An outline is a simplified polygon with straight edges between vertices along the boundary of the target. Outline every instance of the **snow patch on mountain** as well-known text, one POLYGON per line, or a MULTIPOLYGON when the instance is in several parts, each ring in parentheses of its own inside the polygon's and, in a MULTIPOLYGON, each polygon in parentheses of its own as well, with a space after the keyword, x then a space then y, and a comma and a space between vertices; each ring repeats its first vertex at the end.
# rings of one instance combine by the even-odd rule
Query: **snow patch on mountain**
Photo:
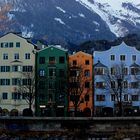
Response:
POLYGON ((59 18, 54 18, 55 21, 57 21, 61 24, 65 25, 65 23, 59 18))
POLYGON ((85 18, 85 15, 81 13, 78 14, 78 15, 83 18, 85 18))
POLYGON ((93 20, 93 24, 95 24, 98 28, 100 25, 98 22, 94 21, 93 20))
POLYGON ((131 4, 135 7, 139 8, 140 7, 136 6, 140 4, 137 0, 104 0, 75 0, 84 6, 88 9, 93 12, 95 12, 106 22, 112 33, 113 33, 117 36, 124 36, 127 32, 128 34, 128 29, 124 27, 120 21, 123 20, 124 20, 130 23, 130 24, 137 25, 135 24, 140 23, 139 13, 138 13, 133 10, 127 9, 129 8, 125 8, 121 5, 123 5, 123 3, 127 3, 131 2, 131 4), (117 19, 120 19, 118 23, 117 19))
POLYGON ((58 7, 55 8, 64 13, 66 13, 66 11, 60 7, 56 6, 58 7))
POLYGON ((33 32, 29 30, 30 29, 24 26, 22 26, 22 36, 26 38, 30 38, 34 36, 34 33, 33 32))

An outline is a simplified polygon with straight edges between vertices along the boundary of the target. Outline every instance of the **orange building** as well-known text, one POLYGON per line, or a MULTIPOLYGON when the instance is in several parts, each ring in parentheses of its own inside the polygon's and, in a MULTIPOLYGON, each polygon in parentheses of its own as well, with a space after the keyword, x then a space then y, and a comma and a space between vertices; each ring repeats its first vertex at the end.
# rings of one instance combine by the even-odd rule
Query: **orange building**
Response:
POLYGON ((93 92, 92 81, 93 77, 92 73, 93 65, 93 60, 92 55, 80 51, 70 56, 69 57, 69 86, 68 90, 69 94, 69 108, 68 108, 70 116, 91 116, 93 111, 93 92))

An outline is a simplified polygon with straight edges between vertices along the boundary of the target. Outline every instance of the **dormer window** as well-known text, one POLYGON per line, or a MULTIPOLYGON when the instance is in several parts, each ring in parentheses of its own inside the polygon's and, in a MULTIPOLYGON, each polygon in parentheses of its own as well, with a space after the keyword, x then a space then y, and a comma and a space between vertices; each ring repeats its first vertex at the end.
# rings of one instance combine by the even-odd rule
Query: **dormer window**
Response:
POLYGON ((115 60, 115 55, 110 55, 110 60, 113 61, 115 60))
POLYGON ((136 61, 136 55, 132 55, 132 61, 136 61))
POLYGON ((95 75, 103 75, 104 73, 104 68, 95 68, 95 75))

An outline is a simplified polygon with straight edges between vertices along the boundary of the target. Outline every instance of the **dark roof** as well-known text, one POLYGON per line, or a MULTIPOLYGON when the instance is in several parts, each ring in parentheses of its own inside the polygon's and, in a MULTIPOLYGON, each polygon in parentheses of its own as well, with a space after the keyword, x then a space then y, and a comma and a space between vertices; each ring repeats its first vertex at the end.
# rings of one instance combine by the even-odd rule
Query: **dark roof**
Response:
POLYGON ((14 62, 22 63, 22 61, 16 60, 12 61, 10 62, 12 63, 16 63, 14 62))
POLYGON ((139 65, 134 62, 131 66, 130 64, 130 67, 140 67, 140 65, 139 65))
POLYGON ((103 64, 98 60, 98 62, 93 66, 96 67, 105 67, 106 69, 107 66, 103 64))

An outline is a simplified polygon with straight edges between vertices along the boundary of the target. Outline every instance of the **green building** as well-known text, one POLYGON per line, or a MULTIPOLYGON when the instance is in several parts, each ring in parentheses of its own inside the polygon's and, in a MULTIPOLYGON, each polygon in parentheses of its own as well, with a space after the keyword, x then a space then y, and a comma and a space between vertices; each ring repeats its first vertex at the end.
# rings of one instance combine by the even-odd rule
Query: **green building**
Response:
POLYGON ((67 50, 64 49, 59 46, 55 45, 57 46, 49 46, 37 52, 36 60, 37 65, 36 66, 37 71, 36 72, 37 76, 36 83, 36 115, 39 116, 66 116, 67 112, 68 101, 67 96, 67 79, 68 59, 68 54, 67 50))

